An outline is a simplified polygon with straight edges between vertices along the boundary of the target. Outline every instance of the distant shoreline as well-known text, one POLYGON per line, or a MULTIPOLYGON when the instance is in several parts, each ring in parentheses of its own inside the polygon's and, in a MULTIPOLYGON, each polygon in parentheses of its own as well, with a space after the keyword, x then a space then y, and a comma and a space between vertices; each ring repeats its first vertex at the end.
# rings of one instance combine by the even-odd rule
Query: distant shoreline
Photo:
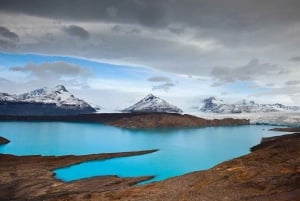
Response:
POLYGON ((79 122, 100 123, 123 128, 131 128, 129 129, 138 128, 183 128, 194 127, 217 126, 228 126, 245 125, 249 125, 250 121, 247 119, 235 119, 231 118, 217 119, 206 119, 190 115, 185 114, 169 113, 95 113, 93 114, 82 114, 78 115, 58 116, 20 116, 4 115, 0 115, 0 121, 45 121, 74 122, 79 122))

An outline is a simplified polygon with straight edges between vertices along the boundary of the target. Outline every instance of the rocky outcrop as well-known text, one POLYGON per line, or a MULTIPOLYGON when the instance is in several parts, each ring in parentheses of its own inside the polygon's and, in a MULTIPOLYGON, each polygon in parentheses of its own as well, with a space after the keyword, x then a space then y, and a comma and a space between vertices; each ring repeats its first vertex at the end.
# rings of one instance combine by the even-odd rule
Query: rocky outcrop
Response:
POLYGON ((0 145, 6 144, 10 142, 9 140, 5 138, 0 136, 0 145))
POLYGON ((106 154, 99 154, 80 156, 74 156, 70 155, 66 156, 17 156, 2 154, 0 154, 0 201, 46 200, 51 199, 55 200, 65 196, 69 197, 76 195, 87 201, 89 197, 81 196, 86 193, 99 192, 124 188, 131 186, 139 182, 147 180, 152 178, 152 176, 139 177, 133 178, 121 178, 114 175, 90 178, 69 182, 65 182, 55 179, 52 170, 58 168, 92 160, 100 160, 118 157, 123 157, 151 153, 158 150, 151 150, 147 151, 129 152, 106 154))
POLYGON ((252 149, 253 152, 244 156, 228 161, 222 163, 208 170, 194 172, 162 181, 141 186, 129 187, 135 183, 149 178, 148 177, 134 178, 119 178, 115 176, 98 177, 66 183, 54 179, 50 170, 62 166, 69 165, 87 160, 99 159, 129 155, 128 153, 84 156, 70 156, 52 157, 0 155, 0 196, 3 201, 35 200, 56 201, 82 201, 86 200, 93 201, 99 200, 104 201, 118 200, 123 201, 146 201, 144 200, 182 201, 186 200, 193 201, 203 200, 204 201, 242 201, 271 201, 269 200, 284 201, 299 200, 300 194, 300 133, 276 137, 264 144, 264 142, 252 149))

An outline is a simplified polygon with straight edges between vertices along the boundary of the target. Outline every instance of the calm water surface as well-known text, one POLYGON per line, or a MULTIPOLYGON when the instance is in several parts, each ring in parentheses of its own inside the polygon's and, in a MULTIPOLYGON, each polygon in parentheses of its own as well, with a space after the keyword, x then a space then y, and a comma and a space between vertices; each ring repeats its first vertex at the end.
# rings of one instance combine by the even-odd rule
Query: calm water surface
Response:
POLYGON ((156 177, 150 181, 155 181, 197 170, 207 169, 223 161, 240 156, 249 152, 249 148, 259 143, 262 137, 280 135, 283 133, 268 131, 273 126, 264 126, 258 125, 227 127, 211 127, 192 129, 167 129, 145 130, 127 130, 99 124, 87 123, 40 122, 0 122, 0 135, 10 140, 9 144, 0 146, 0 153, 6 153, 18 155, 31 155, 35 154, 48 155, 60 155, 73 154, 77 155, 113 152, 133 151, 151 149, 160 149, 157 152, 145 155, 89 162, 83 163, 65 168, 54 170, 58 178, 68 181, 99 175, 118 175, 122 177, 136 176, 155 175, 156 177))

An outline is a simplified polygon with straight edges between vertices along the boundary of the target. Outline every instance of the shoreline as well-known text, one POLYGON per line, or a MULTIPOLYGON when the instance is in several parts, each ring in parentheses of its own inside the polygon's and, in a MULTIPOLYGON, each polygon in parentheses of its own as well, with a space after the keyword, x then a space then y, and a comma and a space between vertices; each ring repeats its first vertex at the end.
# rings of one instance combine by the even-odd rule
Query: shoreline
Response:
POLYGON ((131 152, 96 154, 77 156, 72 155, 60 156, 17 156, 6 154, 0 154, 0 173, 1 181, 0 197, 5 200, 45 200, 49 201, 54 200, 101 200, 105 201, 112 200, 176 200, 180 197, 185 200, 223 200, 224 196, 230 200, 248 200, 252 201, 257 200, 264 201, 272 199, 279 201, 293 200, 300 197, 300 190, 298 184, 300 177, 300 167, 296 166, 300 163, 300 132, 291 134, 267 138, 263 138, 259 144, 251 148, 251 153, 223 162, 207 170, 193 172, 161 181, 139 186, 134 186, 135 184, 152 178, 152 176, 146 176, 130 178, 121 178, 115 175, 98 176, 67 182, 56 179, 52 170, 92 160, 100 160, 117 157, 123 157, 151 153, 158 150, 151 150, 131 152), (212 191, 219 193, 211 194, 212 191))
POLYGON ((90 161, 103 160, 115 158, 134 156, 152 153, 159 150, 145 150, 143 151, 122 152, 116 153, 108 153, 84 155, 44 156, 39 155, 19 156, 8 154, 0 154, 0 196, 2 201, 21 200, 29 200, 38 198, 43 200, 63 196, 67 194, 77 194, 85 192, 100 192, 126 188, 153 178, 155 176, 128 177, 122 178, 116 175, 97 176, 68 182, 55 178, 55 174, 53 170, 70 166, 90 161))
POLYGON ((52 122, 56 121, 65 122, 82 122, 97 123, 101 123, 122 128, 134 129, 141 128, 185 128, 194 127, 217 126, 228 126, 245 125, 249 125, 250 121, 247 119, 235 119, 231 118, 217 119, 206 119, 186 114, 166 113, 97 113, 93 114, 87 114, 67 116, 20 116, 0 115, 0 121, 48 121, 52 122))

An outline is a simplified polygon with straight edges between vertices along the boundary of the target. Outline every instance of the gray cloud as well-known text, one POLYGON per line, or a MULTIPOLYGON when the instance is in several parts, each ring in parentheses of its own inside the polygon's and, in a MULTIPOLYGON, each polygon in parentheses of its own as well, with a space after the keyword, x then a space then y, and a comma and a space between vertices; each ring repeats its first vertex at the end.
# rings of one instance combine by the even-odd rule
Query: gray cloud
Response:
POLYGON ((161 90, 168 91, 170 88, 175 86, 175 84, 173 83, 163 83, 165 84, 156 85, 152 87, 153 92, 155 90, 161 90))
POLYGON ((5 40, 0 39, 0 48, 4 50, 15 50, 16 46, 16 45, 15 43, 11 41, 5 40))
POLYGON ((0 77, 0 84, 9 84, 12 82, 10 80, 0 77))
POLYGON ((300 80, 291 80, 284 83, 287 85, 296 85, 300 84, 300 80))
MULTIPOLYGON (((233 66, 240 62, 244 62, 253 56, 268 57, 279 59, 285 58, 292 48, 297 52, 300 44, 298 24, 300 17, 300 2, 296 0, 268 0, 264 1, 252 0, 228 0, 224 1, 214 0, 191 0, 187 1, 175 0, 160 1, 156 0, 124 0, 120 1, 116 0, 89 0, 85 1, 77 0, 62 0, 44 1, 30 0, 26 1, 8 0, 1 0, 0 5, 0 10, 7 14, 22 14, 41 17, 62 22, 74 23, 78 22, 82 27, 86 23, 111 23, 112 29, 109 33, 102 29, 97 31, 93 30, 93 35, 91 43, 80 44, 77 40, 75 44, 67 44, 63 38, 55 44, 47 43, 41 38, 34 38, 35 33, 32 33, 30 44, 24 43, 21 49, 25 51, 34 51, 55 54, 64 54, 89 57, 99 59, 103 58, 119 60, 126 59, 139 64, 168 71, 179 73, 203 75, 210 72, 212 66, 233 66), (112 32, 140 33, 141 31, 150 33, 129 38, 126 33, 115 36, 112 32), (121 25, 133 26, 124 32, 121 25), (233 63, 223 63, 223 61, 232 61, 233 63), (165 32, 169 32, 168 36, 165 32)), ((89 35, 84 32, 65 29, 69 34, 83 38, 89 35)))
POLYGON ((148 81, 153 82, 172 82, 170 78, 162 76, 156 76, 148 78, 148 81))
MULTIPOLYGON (((287 83, 292 80, 296 80, 300 72, 297 65, 300 59, 296 56, 288 60, 293 55, 300 55, 300 24, 300 0, 226 0, 222 1, 216 0, 167 0, 163 1, 157 0, 100 0, 57 0, 47 1, 29 0, 25 1, 13 0, 0 0, 0 24, 8 30, 15 31, 19 39, 17 43, 3 36, 0 37, 0 51, 25 52, 34 52, 46 54, 79 56, 129 65, 143 66, 179 74, 206 77, 209 85, 214 80, 214 86, 241 80, 252 82, 259 81, 259 86, 263 85, 272 88, 284 86, 293 87, 287 83), (257 60, 253 60, 248 63, 249 59, 260 57, 262 63, 257 60), (71 43, 68 36, 74 36, 71 43), (67 34, 62 34, 63 25, 63 31, 67 34)), ((161 86, 172 87, 173 82, 151 82, 155 90, 161 86)))
POLYGON ((175 86, 175 85, 170 78, 162 76, 153 76, 155 77, 151 77, 147 79, 150 82, 159 83, 161 84, 157 84, 153 86, 152 87, 153 92, 155 90, 160 90, 169 91, 170 88, 175 86))
POLYGON ((79 37, 81 39, 88 39, 90 34, 89 33, 88 31, 83 28, 79 26, 73 25, 69 25, 71 26, 66 26, 62 28, 63 31, 71 36, 79 37))
POLYGON ((176 34, 180 34, 184 33, 184 28, 180 27, 168 27, 168 30, 176 34))
POLYGON ((0 25, 0 36, 5 38, 11 40, 15 41, 18 40, 18 35, 15 33, 9 30, 5 27, 1 27, 0 25))
MULTIPOLYGON (((177 0, 168 0, 164 1, 154 0, 149 1, 147 0, 120 0, 88 0, 84 1, 80 0, 57 0, 47 1, 27 0, 26 2, 15 0, 1 0, 0 5, 0 11, 15 13, 19 13, 56 19, 87 21, 100 21, 124 23, 136 23, 144 26, 153 27, 165 27, 170 24, 179 24, 188 27, 198 27, 203 35, 209 29, 233 31, 239 30, 239 35, 242 32, 252 31, 260 27, 264 27, 265 25, 284 24, 293 22, 297 23, 300 18, 299 10, 300 4, 299 0, 268 0, 264 1, 254 0, 243 1, 237 0, 228 0, 224 1, 214 0, 191 0, 187 1, 177 0)), ((226 39, 227 33, 215 33, 222 36, 226 39)))
POLYGON ((299 62, 300 60, 300 56, 294 56, 296 57, 292 57, 290 60, 295 62, 299 62))
POLYGON ((14 89, 12 90, 18 91, 22 89, 34 88, 44 86, 52 87, 58 84, 62 84, 67 86, 79 88, 85 88, 89 87, 88 83, 88 79, 92 76, 88 69, 74 64, 57 61, 58 62, 47 62, 38 64, 32 63, 28 63, 27 65, 19 67, 11 67, 9 71, 15 72, 19 72, 23 73, 28 76, 23 81, 22 86, 18 83, 12 84, 9 88, 14 89))
POLYGON ((213 85, 214 86, 218 86, 225 83, 231 83, 237 81, 250 81, 257 80, 258 77, 264 76, 268 76, 276 74, 281 74, 282 70, 281 69, 278 65, 274 64, 266 63, 260 63, 258 59, 251 59, 248 64, 241 66, 233 68, 231 67, 216 67, 212 69, 211 74, 216 81, 213 85))
POLYGON ((111 28, 112 32, 118 33, 129 34, 138 34, 142 31, 140 29, 136 28, 127 28, 123 27, 120 25, 115 25, 111 28))
POLYGON ((52 80, 50 79, 58 80, 68 78, 78 77, 83 79, 87 78, 91 75, 89 71, 87 69, 80 66, 68 63, 62 62, 52 62, 50 63, 43 63, 39 64, 29 63, 25 66, 21 67, 11 67, 10 70, 16 72, 20 72, 29 73, 31 77, 32 76, 36 78, 41 79, 52 80))
POLYGON ((135 22, 147 26, 159 26, 163 24, 165 11, 163 8, 166 3, 158 0, 151 0, 153 1, 143 0, 136 1, 134 0, 124 0, 120 1, 116 0, 89 0, 85 1, 79 0, 62 0, 44 1, 30 0, 26 2, 15 0, 1 0, 0 5, 0 11, 15 13, 22 13, 30 15, 59 19, 87 21, 115 21, 123 23, 135 22))
POLYGON ((4 49, 5 50, 13 50, 17 48, 16 42, 18 42, 19 36, 15 33, 6 28, 7 27, 0 26, 0 48, 4 49))

